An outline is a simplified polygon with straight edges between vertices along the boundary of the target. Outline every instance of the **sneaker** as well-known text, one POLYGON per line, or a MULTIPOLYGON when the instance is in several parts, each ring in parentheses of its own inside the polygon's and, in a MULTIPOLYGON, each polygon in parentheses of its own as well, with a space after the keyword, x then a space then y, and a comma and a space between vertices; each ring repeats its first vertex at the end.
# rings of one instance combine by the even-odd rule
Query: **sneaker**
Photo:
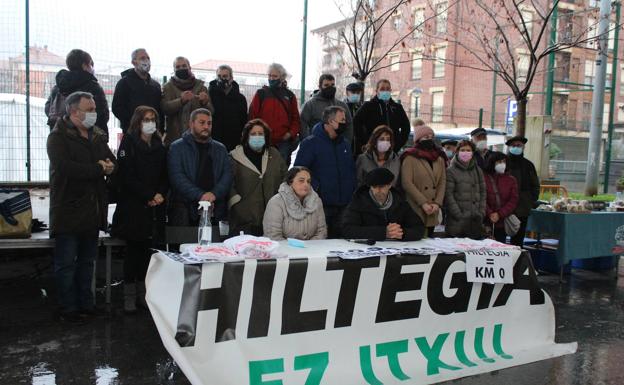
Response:
POLYGON ((78 312, 64 312, 60 313, 59 318, 61 322, 66 322, 72 324, 81 324, 85 323, 85 318, 81 316, 78 312))

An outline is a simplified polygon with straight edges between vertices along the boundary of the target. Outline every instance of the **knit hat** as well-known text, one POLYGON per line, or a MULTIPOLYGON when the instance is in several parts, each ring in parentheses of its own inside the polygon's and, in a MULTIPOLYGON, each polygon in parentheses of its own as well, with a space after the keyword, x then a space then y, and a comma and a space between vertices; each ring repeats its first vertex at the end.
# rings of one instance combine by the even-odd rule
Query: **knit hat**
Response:
POLYGON ((385 168, 376 168, 367 173, 365 178, 367 186, 383 186, 392 184, 394 178, 394 174, 389 170, 385 168))
POLYGON ((434 135, 434 131, 429 126, 423 125, 424 126, 420 126, 414 127, 414 143, 418 142, 420 139, 428 135, 434 135))

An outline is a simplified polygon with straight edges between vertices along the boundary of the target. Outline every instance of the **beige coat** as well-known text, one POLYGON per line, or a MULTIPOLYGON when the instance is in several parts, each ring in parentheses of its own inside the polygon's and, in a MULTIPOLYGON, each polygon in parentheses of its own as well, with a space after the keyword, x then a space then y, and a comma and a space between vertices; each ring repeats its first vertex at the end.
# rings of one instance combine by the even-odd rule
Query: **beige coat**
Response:
POLYGON ((277 194, 270 199, 265 210, 263 221, 264 236, 268 237, 273 240, 283 240, 287 238, 294 238, 302 240, 319 239, 327 239, 327 230, 322 202, 317 193, 313 189, 304 199, 303 204, 295 194, 291 187, 287 183, 282 183, 277 194))
MULTIPOLYGON (((201 108, 206 108, 212 112, 215 111, 209 98, 207 104, 201 104, 197 97, 193 98, 190 102, 183 104, 181 95, 184 91, 179 89, 171 79, 162 87, 163 95, 161 105, 162 110, 166 117, 166 134, 164 140, 167 146, 177 139, 181 137, 183 133, 187 130, 191 112, 196 109, 201 108)), ((208 90, 202 80, 196 79, 193 87, 190 91, 195 95, 200 95, 198 94, 205 91, 208 95, 208 90)))
POLYGON ((426 203, 434 203, 441 207, 443 206, 446 186, 446 168, 444 159, 440 156, 433 164, 433 168, 429 165, 428 161, 423 159, 412 156, 406 156, 402 163, 401 170, 401 183, 406 195, 408 202, 413 209, 421 218, 426 227, 436 226, 439 222, 437 213, 426 215, 421 206, 426 203))

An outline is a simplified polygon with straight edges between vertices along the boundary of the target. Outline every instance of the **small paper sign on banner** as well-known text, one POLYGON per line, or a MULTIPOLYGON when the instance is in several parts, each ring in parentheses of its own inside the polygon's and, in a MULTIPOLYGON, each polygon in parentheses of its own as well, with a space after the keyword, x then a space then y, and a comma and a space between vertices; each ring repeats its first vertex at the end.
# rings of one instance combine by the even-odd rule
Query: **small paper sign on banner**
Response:
POLYGON ((503 250, 469 250, 465 252, 466 258, 466 273, 468 282, 477 282, 494 284, 499 283, 513 283, 513 259, 510 253, 503 250))

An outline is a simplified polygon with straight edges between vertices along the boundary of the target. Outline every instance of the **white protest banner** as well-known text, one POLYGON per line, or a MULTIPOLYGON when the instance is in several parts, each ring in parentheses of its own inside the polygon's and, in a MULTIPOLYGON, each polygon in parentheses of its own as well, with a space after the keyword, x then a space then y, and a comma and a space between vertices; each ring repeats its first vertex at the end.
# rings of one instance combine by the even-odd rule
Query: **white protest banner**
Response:
POLYGON ((468 282, 478 282, 494 284, 495 283, 513 283, 513 261, 515 256, 516 260, 520 254, 520 250, 494 250, 481 249, 477 250, 469 250, 464 252, 466 257, 466 273, 468 282))
POLYGON ((506 368, 576 352, 576 343, 554 344, 555 325, 553 304, 547 294, 540 288, 526 253, 512 257, 514 284, 467 283, 464 254, 413 255, 409 254, 349 260, 319 255, 319 251, 336 249, 333 245, 306 243, 307 248, 296 252, 296 258, 242 261, 222 264, 185 265, 159 253, 152 257, 147 278, 147 300, 154 320, 165 347, 193 385, 246 385, 395 384, 430 384, 506 368), (301 258, 307 252, 311 257, 301 258))

